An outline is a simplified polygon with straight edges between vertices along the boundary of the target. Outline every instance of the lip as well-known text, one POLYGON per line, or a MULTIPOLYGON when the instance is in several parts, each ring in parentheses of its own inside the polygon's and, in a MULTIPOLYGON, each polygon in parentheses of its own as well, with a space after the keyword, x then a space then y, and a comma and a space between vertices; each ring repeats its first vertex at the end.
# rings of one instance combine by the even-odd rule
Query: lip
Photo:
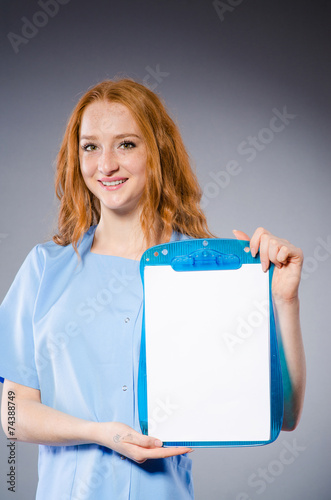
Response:
POLYGON ((98 181, 103 189, 108 191, 112 191, 120 189, 125 183, 125 182, 122 183, 115 186, 105 186, 101 183, 104 182, 112 182, 122 180, 127 181, 128 179, 129 178, 121 177, 115 177, 111 178, 103 178, 98 181))
POLYGON ((110 178, 102 178, 98 180, 101 182, 112 182, 122 180, 126 180, 129 178, 121 177, 112 177, 110 178))

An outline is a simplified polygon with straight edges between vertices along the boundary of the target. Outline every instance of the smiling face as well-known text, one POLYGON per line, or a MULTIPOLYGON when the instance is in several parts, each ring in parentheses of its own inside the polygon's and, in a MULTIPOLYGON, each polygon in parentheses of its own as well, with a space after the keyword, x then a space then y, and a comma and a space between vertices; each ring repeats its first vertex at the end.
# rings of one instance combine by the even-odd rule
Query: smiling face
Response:
POLYGON ((147 157, 147 151, 145 142, 138 126, 127 107, 119 103, 104 101, 97 101, 88 105, 84 111, 82 118, 79 136, 79 156, 81 172, 87 187, 100 201, 101 209, 101 217, 105 210, 114 210, 122 214, 129 213, 136 209, 145 187, 145 177, 147 157))

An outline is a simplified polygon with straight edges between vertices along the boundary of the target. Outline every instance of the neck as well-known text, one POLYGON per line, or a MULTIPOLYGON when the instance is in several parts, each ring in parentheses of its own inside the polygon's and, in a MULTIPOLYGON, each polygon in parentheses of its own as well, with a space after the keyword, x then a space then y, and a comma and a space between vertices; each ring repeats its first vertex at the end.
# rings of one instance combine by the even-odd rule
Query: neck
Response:
POLYGON ((95 253, 118 256, 138 260, 147 248, 143 232, 141 228, 139 216, 141 214, 136 210, 124 215, 111 211, 102 210, 100 220, 95 232, 91 251, 95 253))

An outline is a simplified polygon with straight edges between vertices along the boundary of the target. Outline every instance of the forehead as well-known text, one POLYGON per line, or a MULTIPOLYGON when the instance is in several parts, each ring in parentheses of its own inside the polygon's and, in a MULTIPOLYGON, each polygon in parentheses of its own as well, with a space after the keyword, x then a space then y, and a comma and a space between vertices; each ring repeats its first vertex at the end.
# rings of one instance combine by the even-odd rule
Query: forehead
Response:
POLYGON ((139 133, 139 128, 129 109, 124 105, 116 102, 102 101, 97 101, 88 105, 83 112, 80 129, 80 135, 102 132, 106 132, 119 134, 120 133, 139 133))

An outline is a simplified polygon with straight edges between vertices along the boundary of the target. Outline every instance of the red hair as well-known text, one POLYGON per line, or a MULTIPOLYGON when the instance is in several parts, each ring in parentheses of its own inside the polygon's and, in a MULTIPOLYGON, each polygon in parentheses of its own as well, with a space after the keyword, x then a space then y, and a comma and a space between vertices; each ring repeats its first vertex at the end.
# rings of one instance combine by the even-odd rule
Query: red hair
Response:
POLYGON ((160 243, 169 241, 172 231, 174 230, 195 238, 215 237, 209 231, 205 215, 199 205, 202 193, 195 174, 192 170, 187 152, 185 148, 178 128, 168 114, 160 98, 146 87, 130 79, 123 79, 116 81, 103 81, 86 92, 76 105, 69 120, 58 156, 55 186, 60 203, 58 222, 58 233, 52 238, 56 243, 64 246, 71 243, 76 251, 80 240, 88 229, 100 221, 100 202, 88 189, 81 174, 79 160, 79 134, 83 114, 86 107, 96 101, 104 101, 120 103, 128 108, 139 127, 145 141, 147 150, 146 183, 144 192, 138 204, 141 208, 140 223, 148 246, 152 240, 160 243))

